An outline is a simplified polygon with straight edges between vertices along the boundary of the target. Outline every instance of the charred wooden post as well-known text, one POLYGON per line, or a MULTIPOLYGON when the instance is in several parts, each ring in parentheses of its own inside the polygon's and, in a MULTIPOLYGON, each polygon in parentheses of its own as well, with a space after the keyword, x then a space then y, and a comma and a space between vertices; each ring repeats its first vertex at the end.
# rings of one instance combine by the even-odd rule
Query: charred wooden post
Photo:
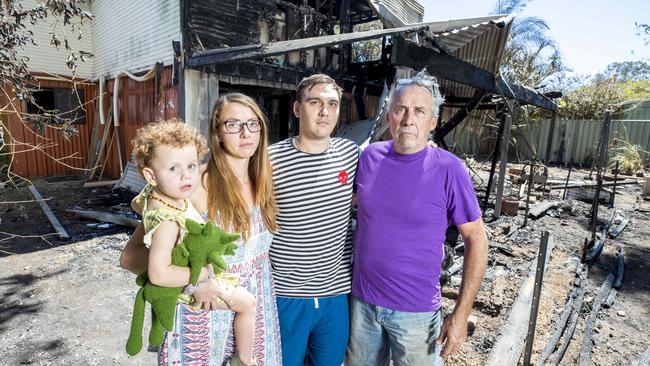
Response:
POLYGON ((610 205, 611 208, 615 207, 614 206, 615 199, 616 195, 616 191, 617 181, 619 170, 619 162, 617 159, 616 163, 614 175, 614 181, 612 199, 610 205))
POLYGON ((505 114, 504 124, 500 147, 499 179, 498 177, 494 214, 495 219, 496 218, 500 217, 504 187, 505 183, 506 168, 508 157, 510 130, 512 122, 512 117, 510 113, 505 114))
POLYGON ((566 178, 564 190, 562 198, 564 201, 566 198, 566 197, 568 189, 568 185, 570 178, 573 166, 573 162, 571 161, 569 166, 569 170, 566 178))
POLYGON ((597 174, 597 182, 593 201, 591 213, 592 213, 590 222, 591 228, 592 240, 595 244, 596 237, 596 233, 597 229, 596 228, 598 220, 598 214, 600 199, 600 192, 602 188, 602 177, 599 170, 597 174))
POLYGON ((500 151, 500 146, 502 142, 503 131, 505 124, 505 114, 501 113, 500 116, 501 122, 499 126, 498 134, 494 150, 492 154, 492 162, 484 199, 483 204, 482 210, 485 211, 489 202, 489 198, 492 187, 496 165, 498 157, 498 151, 500 151))
POLYGON ((624 275, 624 250, 619 244, 617 247, 617 258, 618 264, 616 276, 613 286, 615 289, 619 289, 621 286, 624 275))
POLYGON ((535 164, 531 162, 530 168, 527 193, 526 202, 526 211, 523 224, 522 227, 525 227, 527 224, 529 214, 530 206, 530 197, 532 192, 532 188, 533 184, 534 184, 533 179, 535 168, 535 164))
POLYGON ((598 219, 598 212, 600 192, 602 187, 602 171, 606 161, 607 147, 609 139, 611 123, 611 111, 607 110, 604 113, 604 120, 602 125, 596 159, 594 164, 597 171, 597 182, 592 209, 591 225, 592 239, 595 243, 597 217, 598 219))
MULTIPOLYGON (((535 332, 539 303, 544 276, 549 238, 549 231, 544 231, 541 238, 540 247, 538 252, 537 261, 536 274, 531 307, 528 325, 528 330, 526 340, 526 346, 524 356, 524 365, 529 366, 531 358, 535 332)), ((531 167, 531 177, 533 173, 533 167, 531 167)))

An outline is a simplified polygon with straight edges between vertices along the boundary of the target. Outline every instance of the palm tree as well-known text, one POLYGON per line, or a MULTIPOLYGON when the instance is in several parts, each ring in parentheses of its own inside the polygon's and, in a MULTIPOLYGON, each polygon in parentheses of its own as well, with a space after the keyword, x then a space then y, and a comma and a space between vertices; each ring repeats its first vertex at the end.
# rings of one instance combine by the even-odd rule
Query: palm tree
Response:
MULTIPOLYGON (((506 80, 540 89, 544 88, 544 84, 559 76, 564 72, 569 70, 563 62, 559 49, 556 43, 547 33, 549 26, 542 18, 531 16, 518 17, 514 19, 504 54, 504 60, 500 70, 501 74, 506 80)), ((493 10, 493 14, 510 14, 522 11, 531 0, 497 0, 493 10)))

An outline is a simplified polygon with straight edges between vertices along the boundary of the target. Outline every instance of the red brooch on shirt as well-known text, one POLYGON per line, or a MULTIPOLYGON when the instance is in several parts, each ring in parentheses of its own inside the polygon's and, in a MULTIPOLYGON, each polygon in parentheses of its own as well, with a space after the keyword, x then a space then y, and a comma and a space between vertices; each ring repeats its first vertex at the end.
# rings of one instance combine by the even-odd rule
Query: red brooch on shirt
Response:
POLYGON ((344 185, 347 184, 348 178, 349 177, 347 172, 345 171, 340 171, 338 175, 338 178, 340 182, 344 185))

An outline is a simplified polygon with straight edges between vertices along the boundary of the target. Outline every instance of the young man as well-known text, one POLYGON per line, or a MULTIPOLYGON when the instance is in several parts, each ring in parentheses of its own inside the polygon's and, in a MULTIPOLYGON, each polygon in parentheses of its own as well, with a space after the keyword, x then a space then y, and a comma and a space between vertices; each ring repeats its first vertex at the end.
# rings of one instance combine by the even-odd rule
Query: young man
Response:
POLYGON ((359 153, 358 148, 351 140, 329 137, 338 121, 342 89, 327 75, 317 74, 302 80, 298 86, 297 99, 293 105, 293 112, 299 120, 299 135, 270 146, 269 153, 273 167, 274 188, 279 211, 277 217, 278 230, 274 237, 270 252, 277 298, 283 353, 283 365, 288 366, 303 366, 306 358, 311 366, 342 365, 348 341, 348 295, 351 283, 351 230, 350 221, 352 190, 359 153))
POLYGON ((371 144, 363 153, 359 162, 356 183, 357 190, 358 220, 354 246, 354 263, 350 318, 350 341, 347 364, 351 366, 362 365, 402 365, 442 365, 442 358, 457 351, 466 338, 466 323, 487 264, 487 239, 473 186, 462 161, 447 151, 433 148, 427 144, 428 134, 435 128, 442 97, 434 79, 422 73, 414 77, 397 81, 390 93, 387 120, 393 141, 371 144), (457 226, 465 242, 463 277, 457 302, 453 311, 442 321, 439 276, 444 253, 445 230, 450 223, 457 226), (439 345, 444 345, 441 356, 439 345))

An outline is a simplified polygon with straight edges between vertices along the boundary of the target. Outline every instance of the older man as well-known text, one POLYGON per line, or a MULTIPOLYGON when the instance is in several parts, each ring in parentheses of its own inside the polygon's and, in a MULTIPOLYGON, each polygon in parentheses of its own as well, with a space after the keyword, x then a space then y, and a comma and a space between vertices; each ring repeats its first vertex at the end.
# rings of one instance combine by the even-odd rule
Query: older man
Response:
POLYGON ((442 357, 455 353, 466 338, 466 324, 486 267, 487 257, 487 241, 476 196, 466 169, 461 160, 445 150, 433 148, 427 144, 429 132, 435 128, 442 98, 436 80, 422 72, 411 78, 398 80, 389 94, 389 107, 386 116, 393 141, 371 144, 363 153, 359 162, 356 179, 358 210, 358 222, 354 246, 352 297, 350 307, 350 341, 348 349, 348 365, 389 365, 391 359, 395 365, 442 365, 442 357), (457 225, 465 243, 464 269, 459 295, 453 311, 442 321, 442 305, 439 279, 444 252, 445 231, 449 224, 457 225), (441 353, 439 345, 445 346, 441 353))

